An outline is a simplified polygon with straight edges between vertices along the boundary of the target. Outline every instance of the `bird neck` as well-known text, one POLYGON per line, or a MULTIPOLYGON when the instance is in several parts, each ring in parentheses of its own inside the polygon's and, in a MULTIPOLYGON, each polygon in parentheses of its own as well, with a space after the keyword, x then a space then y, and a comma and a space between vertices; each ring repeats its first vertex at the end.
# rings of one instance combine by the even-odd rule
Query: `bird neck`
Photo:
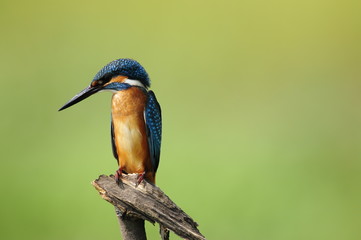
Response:
POLYGON ((141 87, 145 89, 147 88, 138 80, 135 80, 127 78, 128 79, 125 79, 124 83, 126 83, 132 86, 136 86, 141 87))

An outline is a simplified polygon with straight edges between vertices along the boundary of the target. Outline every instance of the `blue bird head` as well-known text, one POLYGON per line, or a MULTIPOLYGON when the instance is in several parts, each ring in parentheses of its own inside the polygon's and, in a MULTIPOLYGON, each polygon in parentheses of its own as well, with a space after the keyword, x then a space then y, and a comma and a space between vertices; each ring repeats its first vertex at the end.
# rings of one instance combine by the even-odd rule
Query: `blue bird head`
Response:
POLYGON ((139 83, 134 85, 141 86, 145 88, 150 87, 150 80, 148 75, 144 68, 136 61, 131 59, 123 58, 125 59, 118 59, 111 62, 105 66, 97 73, 89 86, 75 96, 62 107, 58 110, 60 111, 69 107, 87 98, 97 92, 104 90, 114 90, 118 91, 126 89, 132 86, 128 82, 139 83), (123 77, 123 82, 117 80, 119 77, 123 77))
POLYGON ((150 87, 150 80, 148 75, 144 68, 136 61, 132 59, 126 59, 128 58, 123 59, 118 59, 111 62, 102 68, 95 76, 92 82, 102 80, 105 82, 110 81, 113 77, 120 76, 125 76, 131 79, 140 81, 145 87, 150 87))

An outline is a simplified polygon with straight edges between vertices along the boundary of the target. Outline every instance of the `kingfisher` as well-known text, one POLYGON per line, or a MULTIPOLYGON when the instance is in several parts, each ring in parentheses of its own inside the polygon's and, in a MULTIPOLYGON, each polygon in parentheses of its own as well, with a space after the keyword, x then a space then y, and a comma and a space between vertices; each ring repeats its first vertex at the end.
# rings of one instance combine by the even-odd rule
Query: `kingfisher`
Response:
POLYGON ((89 86, 76 95, 58 110, 63 110, 85 99, 98 92, 109 91, 113 93, 111 107, 111 139, 113 154, 117 161, 119 168, 116 172, 115 178, 118 183, 123 173, 138 173, 138 185, 144 178, 155 185, 156 172, 158 168, 160 157, 162 127, 161 110, 160 106, 153 91, 149 90, 150 84, 150 79, 144 68, 136 61, 132 59, 123 58, 112 61, 101 69, 94 77, 89 86))

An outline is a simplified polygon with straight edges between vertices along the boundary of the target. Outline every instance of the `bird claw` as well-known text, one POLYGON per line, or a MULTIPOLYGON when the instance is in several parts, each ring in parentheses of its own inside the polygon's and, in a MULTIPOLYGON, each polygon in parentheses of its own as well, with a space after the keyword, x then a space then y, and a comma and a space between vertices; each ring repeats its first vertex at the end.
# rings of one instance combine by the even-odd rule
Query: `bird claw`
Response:
POLYGON ((137 188, 139 184, 144 180, 145 172, 141 172, 143 173, 139 173, 137 177, 137 181, 136 186, 137 188))
POLYGON ((122 176, 122 168, 119 168, 116 172, 114 178, 115 176, 115 180, 118 185, 120 182, 120 180, 122 176))

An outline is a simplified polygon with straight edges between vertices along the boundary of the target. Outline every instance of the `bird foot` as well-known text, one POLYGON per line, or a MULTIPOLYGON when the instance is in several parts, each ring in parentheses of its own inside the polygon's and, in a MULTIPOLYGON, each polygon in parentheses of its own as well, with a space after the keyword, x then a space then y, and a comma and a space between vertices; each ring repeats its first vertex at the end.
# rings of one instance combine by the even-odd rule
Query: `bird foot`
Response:
POLYGON ((136 187, 138 187, 139 184, 144 180, 145 172, 146 171, 143 172, 138 174, 137 179, 136 187))
POLYGON ((119 184, 120 182, 121 177, 122 179, 122 168, 119 168, 116 172, 114 178, 115 176, 116 183, 119 184))

